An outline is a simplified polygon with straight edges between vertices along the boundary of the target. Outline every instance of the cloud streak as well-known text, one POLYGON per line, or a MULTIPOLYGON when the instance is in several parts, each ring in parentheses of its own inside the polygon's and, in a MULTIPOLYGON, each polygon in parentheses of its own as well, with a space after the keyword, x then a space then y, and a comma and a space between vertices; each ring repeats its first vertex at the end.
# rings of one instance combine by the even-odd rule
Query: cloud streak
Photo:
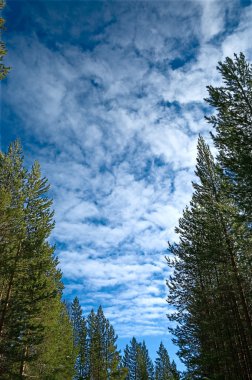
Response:
MULTIPOLYGON (((251 6, 242 8, 238 1, 213 1, 174 2, 127 2, 97 3, 96 7, 89 2, 64 3, 62 12, 56 11, 54 2, 40 3, 40 13, 35 3, 20 15, 20 24, 31 23, 31 31, 11 36, 9 43, 9 59, 13 69, 4 88, 6 92, 5 110, 18 118, 28 164, 35 158, 39 160, 50 183, 56 214, 56 227, 52 237, 56 245, 66 285, 65 294, 70 298, 77 293, 85 312, 101 303, 120 336, 164 335, 168 328, 165 280, 170 275, 164 259, 168 240, 175 240, 174 227, 191 195, 198 133, 207 136, 209 128, 204 119, 205 112, 210 112, 202 100, 207 94, 204 86, 220 82, 215 69, 217 61, 241 49, 251 58, 251 6)), ((11 128, 11 120, 6 122, 6 128, 11 128)))

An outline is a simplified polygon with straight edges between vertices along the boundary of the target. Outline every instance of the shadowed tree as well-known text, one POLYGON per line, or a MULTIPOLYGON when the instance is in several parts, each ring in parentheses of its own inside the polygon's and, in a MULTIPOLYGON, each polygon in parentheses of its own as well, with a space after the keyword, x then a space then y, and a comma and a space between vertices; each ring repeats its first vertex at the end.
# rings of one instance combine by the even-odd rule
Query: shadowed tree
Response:
POLYGON ((177 327, 172 330, 176 337, 176 342, 180 348, 179 355, 195 378, 206 376, 215 379, 251 379, 251 323, 249 305, 249 289, 244 289, 244 282, 247 276, 241 268, 246 268, 250 271, 249 257, 251 250, 251 243, 247 239, 249 231, 244 226, 237 223, 237 216, 239 212, 226 193, 226 183, 214 161, 209 149, 201 137, 198 144, 198 154, 196 172, 199 182, 194 184, 195 191, 189 208, 185 210, 176 231, 180 236, 180 242, 170 247, 171 252, 175 255, 174 268, 174 274, 168 283, 170 291, 168 301, 177 307, 177 312, 170 315, 169 319, 178 322, 177 327))
POLYGON ((154 367, 152 361, 149 356, 148 350, 144 341, 141 345, 141 342, 138 347, 138 353, 137 357, 138 367, 138 376, 139 380, 153 380, 154 378, 154 367))
POLYGON ((222 76, 223 86, 219 87, 208 86, 209 98, 205 100, 216 109, 217 113, 212 116, 207 118, 209 122, 215 129, 216 133, 212 135, 215 145, 218 150, 218 161, 231 186, 229 189, 231 197, 238 203, 240 211, 246 216, 248 222, 251 223, 252 211, 251 199, 252 179, 252 171, 251 173, 252 161, 251 151, 252 143, 252 65, 246 61, 244 54, 235 55, 233 60, 228 57, 223 63, 219 62, 217 69, 222 76))
POLYGON ((252 294, 251 271, 252 267, 251 224, 251 193, 252 183, 251 168, 252 160, 251 156, 252 136, 251 132, 252 112, 252 69, 250 64, 246 62, 244 55, 240 54, 233 60, 227 57, 224 63, 220 62, 217 68, 222 75, 223 87, 208 87, 209 95, 207 102, 216 108, 216 114, 207 118, 216 130, 216 134, 212 136, 218 151, 216 164, 204 139, 199 138, 196 174, 198 181, 194 186, 194 192, 190 206, 186 208, 176 230, 180 237, 180 242, 169 247, 176 260, 167 260, 174 269, 174 274, 168 283, 170 289, 168 301, 177 307, 177 311, 169 316, 170 320, 178 322, 177 327, 171 329, 176 336, 175 340, 179 347, 179 355, 188 368, 187 378, 199 378, 248 380, 252 378, 252 294))

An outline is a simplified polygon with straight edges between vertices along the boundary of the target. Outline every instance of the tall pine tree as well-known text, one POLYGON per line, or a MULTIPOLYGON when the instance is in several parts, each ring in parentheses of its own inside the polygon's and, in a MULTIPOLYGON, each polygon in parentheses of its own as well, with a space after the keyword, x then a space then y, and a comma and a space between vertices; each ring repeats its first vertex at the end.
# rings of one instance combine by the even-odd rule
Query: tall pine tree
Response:
POLYGON ((138 374, 139 368, 137 358, 138 360, 139 344, 134 336, 131 341, 129 347, 127 344, 124 352, 124 356, 122 361, 125 368, 127 368, 128 372, 127 376, 127 380, 138 380, 138 374))
POLYGON ((216 109, 217 113, 212 116, 207 118, 209 122, 215 129, 216 133, 212 135, 215 145, 218 150, 218 160, 224 173, 229 180, 231 187, 231 194, 237 202, 241 212, 246 215, 249 223, 251 223, 252 213, 251 197, 252 181, 252 174, 251 170, 252 164, 252 154, 251 156, 252 138, 252 65, 246 61, 244 54, 235 55, 234 60, 228 57, 223 63, 219 62, 217 69, 221 74, 223 81, 223 86, 219 87, 208 86, 209 98, 205 100, 216 109))
MULTIPOLYGON (((54 224, 52 219, 51 202, 46 196, 48 189, 47 179, 41 177, 39 165, 35 163, 29 173, 23 166, 23 158, 20 143, 13 143, 6 154, 0 152, 0 192, 1 196, 0 209, 0 243, 1 247, 0 284, 0 375, 2 379, 23 378, 27 376, 33 363, 35 363, 48 330, 48 326, 45 313, 45 309, 53 310, 55 303, 61 305, 61 294, 62 290, 61 275, 57 268, 57 261, 54 257, 54 249, 47 241, 54 224)), ((62 312, 56 312, 57 307, 55 307, 55 317, 57 321, 62 312)), ((57 346, 57 340, 53 343, 57 346)))
POLYGON ((170 247, 171 252, 175 255, 174 268, 174 274, 171 278, 169 284, 170 291, 168 301, 177 307, 177 312, 170 315, 170 320, 175 320, 178 324, 176 328, 172 330, 176 337, 176 341, 180 348, 179 354, 194 377, 208 376, 214 379, 251 379, 251 324, 249 306, 249 291, 245 289, 243 280, 244 276, 239 265, 239 260, 246 261, 247 254, 251 251, 251 244, 244 244, 248 235, 247 229, 237 223, 237 216, 239 211, 230 199, 226 190, 227 185, 214 161, 209 149, 201 137, 198 146, 198 153, 196 174, 200 182, 194 184, 195 191, 189 208, 185 210, 176 231, 180 236, 180 242, 170 247))

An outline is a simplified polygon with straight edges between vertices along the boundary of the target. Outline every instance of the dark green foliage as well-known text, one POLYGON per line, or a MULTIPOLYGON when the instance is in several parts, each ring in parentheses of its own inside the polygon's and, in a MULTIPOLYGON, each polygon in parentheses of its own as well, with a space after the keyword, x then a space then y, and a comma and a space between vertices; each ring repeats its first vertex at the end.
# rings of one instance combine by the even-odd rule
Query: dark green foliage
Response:
POLYGON ((162 342, 161 341, 159 348, 157 352, 157 358, 155 361, 155 380, 179 380, 179 374, 177 370, 174 360, 171 364, 170 359, 168 353, 162 342))
POLYGON ((47 380, 55 380, 72 379, 74 372, 74 366, 76 358, 76 354, 73 342, 73 329, 65 304, 61 302, 58 297, 50 302, 50 306, 48 309, 49 303, 47 303, 46 308, 43 312, 44 318, 43 322, 44 324, 44 332, 43 341, 37 349, 37 359, 28 367, 27 376, 37 376, 37 378, 47 380))
POLYGON ((87 379, 88 375, 88 349, 86 320, 82 315, 82 311, 77 297, 75 297, 71 306, 71 318, 73 326, 74 334, 74 345, 76 349, 77 353, 77 357, 75 365, 75 374, 74 379, 78 380, 81 379, 87 379))
POLYGON ((139 345, 134 336, 130 342, 130 346, 126 345, 125 351, 124 352, 124 356, 122 362, 123 362, 123 366, 127 368, 128 370, 127 380, 138 380, 138 365, 137 361, 138 349, 139 345))
POLYGON ((127 344, 124 350, 124 355, 122 359, 122 367, 126 368, 127 369, 127 373, 126 380, 130 380, 130 359, 131 355, 129 346, 127 344))
POLYGON ((223 77, 225 87, 215 88, 209 86, 210 97, 207 101, 217 108, 217 115, 207 118, 216 128, 217 133, 213 138, 219 152, 216 163, 203 139, 199 137, 196 175, 199 181, 194 184, 194 192, 190 206, 186 208, 176 230, 180 237, 179 243, 170 246, 170 251, 176 259, 168 259, 168 263, 174 268, 174 274, 168 283, 169 289, 168 302, 176 307, 176 312, 169 315, 170 320, 177 322, 177 326, 171 329, 176 337, 175 341, 179 347, 179 355, 188 368, 187 378, 200 379, 204 378, 233 380, 252 379, 252 287, 251 278, 252 260, 251 217, 251 104, 252 96, 251 89, 252 71, 242 54, 233 61, 227 58, 224 64, 219 64, 218 68, 223 77))
POLYGON ((235 59, 227 58, 224 63, 219 62, 217 69, 221 73, 224 84, 222 87, 216 87, 208 86, 209 98, 206 99, 209 104, 216 108, 217 114, 208 118, 208 121, 212 124, 216 131, 213 139, 219 153, 218 160, 224 172, 230 181, 232 193, 240 208, 244 212, 248 215, 249 221, 251 224, 252 210, 251 200, 252 178, 252 156, 251 154, 252 146, 252 66, 246 60, 242 52, 239 56, 235 54, 235 59))
POLYGON ((74 342, 78 354, 75 366, 76 370, 74 379, 82 379, 103 380, 112 379, 124 380, 126 376, 125 368, 121 367, 120 364, 121 359, 116 344, 117 336, 116 336, 113 328, 105 317, 101 305, 96 313, 92 310, 85 321, 83 317, 77 296, 72 303, 71 313, 74 329, 74 342))
POLYGON ((249 292, 244 286, 244 267, 247 260, 246 253, 251 251, 251 245, 244 247, 244 238, 247 234, 247 230, 241 226, 237 227, 235 217, 238 212, 226 196, 225 189, 225 184, 203 139, 199 138, 197 168, 196 173, 200 182, 194 185, 195 191, 189 208, 185 210, 176 230, 180 237, 180 243, 169 247, 177 259, 174 265, 174 275, 169 283, 170 291, 168 301, 177 306, 177 312, 170 316, 170 320, 176 320, 179 324, 173 331, 177 337, 176 341, 180 348, 179 355, 195 377, 210 376, 214 379, 222 378, 243 379, 247 378, 247 367, 252 363, 251 356, 251 325, 249 305, 249 292), (238 259, 243 263, 241 271, 238 259))

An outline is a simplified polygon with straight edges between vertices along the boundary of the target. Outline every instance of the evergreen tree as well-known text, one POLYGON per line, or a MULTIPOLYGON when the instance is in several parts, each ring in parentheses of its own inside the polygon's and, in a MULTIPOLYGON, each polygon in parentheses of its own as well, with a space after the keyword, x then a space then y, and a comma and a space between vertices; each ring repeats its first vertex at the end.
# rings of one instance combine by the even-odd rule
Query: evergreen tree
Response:
POLYGON ((137 342, 135 337, 134 336, 130 342, 130 346, 127 345, 124 351, 123 365, 127 368, 128 371, 127 380, 139 380, 139 376, 138 378, 139 373, 138 358, 139 352, 140 346, 139 348, 139 343, 137 342))
POLYGON ((162 342, 161 341, 159 348, 157 352, 157 358, 155 361, 155 380, 178 380, 179 378, 179 374, 177 370, 174 360, 171 364, 170 359, 168 353, 162 342))
POLYGON ((53 227, 53 214, 50 209, 51 201, 45 195, 48 189, 47 179, 41 178, 40 169, 38 163, 34 164, 30 173, 23 166, 23 158, 20 143, 13 143, 6 154, 0 153, 0 192, 1 196, 0 209, 0 231, 1 235, 0 244, 1 248, 0 279, 0 375, 2 379, 22 378, 27 376, 32 365, 37 360, 40 347, 46 335, 47 324, 45 310, 53 307, 54 302, 61 303, 61 294, 62 288, 61 275, 57 268, 57 261, 54 257, 54 248, 50 246, 47 240, 53 227))
POLYGON ((87 330, 85 318, 82 315, 82 310, 77 297, 75 297, 71 306, 71 319, 73 324, 74 338, 74 345, 76 349, 77 353, 77 357, 75 365, 75 369, 76 373, 74 379, 79 380, 87 378, 88 374, 88 358, 87 335, 87 330))
POLYGON ((138 349, 137 361, 138 365, 137 364, 138 370, 138 376, 139 380, 153 380, 154 378, 154 367, 152 362, 149 356, 148 350, 146 346, 145 342, 141 343, 143 344, 139 344, 138 349))
POLYGON ((175 362, 174 359, 171 363, 171 372, 173 376, 172 380, 179 380, 180 378, 180 374, 178 370, 177 371, 177 367, 175 362))
POLYGON ((87 319, 88 348, 89 372, 89 378, 95 380, 120 379, 124 379, 126 375, 125 369, 120 367, 120 362, 121 360, 119 352, 116 345, 117 336, 116 336, 113 328, 105 317, 101 305, 98 309, 97 314, 92 310, 87 319))
POLYGON ((217 108, 217 113, 207 119, 214 127, 217 133, 212 137, 218 150, 217 165, 214 161, 208 148, 201 137, 199 140, 196 176, 200 182, 194 184, 194 192, 190 207, 186 208, 176 230, 180 237, 180 242, 169 247, 174 256, 175 260, 168 259, 169 264, 174 267, 174 273, 168 284, 170 290, 168 301, 177 307, 177 312, 168 317, 179 324, 172 330, 176 337, 175 341, 180 346, 179 355, 188 367, 187 378, 236 379, 252 379, 252 333, 251 232, 251 190, 252 186, 251 161, 252 79, 252 67, 246 61, 244 55, 240 54, 233 60, 228 58, 216 68, 221 72, 224 83, 222 87, 208 87, 209 93, 208 103, 217 108))
POLYGON ((127 344, 124 350, 124 355, 122 359, 122 367, 123 367, 127 369, 127 373, 126 380, 130 380, 130 375, 129 371, 130 365, 130 349, 128 345, 129 344, 127 344))
POLYGON ((180 348, 179 354, 194 378, 201 378, 206 375, 213 379, 250 379, 252 358, 251 357, 251 326, 249 304, 249 289, 244 288, 244 277, 238 261, 248 264, 247 256, 251 250, 251 246, 246 239, 249 231, 243 226, 237 225, 237 216, 239 212, 227 195, 226 189, 227 185, 214 161, 209 149, 202 138, 199 138, 196 174, 200 182, 194 185, 195 191, 189 208, 186 208, 176 231, 180 236, 180 242, 170 247, 171 252, 175 255, 174 268, 174 274, 169 283, 170 292, 168 301, 177 307, 177 312, 170 316, 170 320, 174 320, 179 323, 175 329, 171 329, 176 337, 176 342, 180 348))
POLYGON ((101 325, 99 329, 96 313, 92 310, 87 319, 88 337, 89 362, 89 375, 90 379, 105 379, 106 376, 104 358, 102 358, 102 337, 100 333, 101 325))
POLYGON ((139 344, 134 336, 130 342, 130 346, 126 345, 124 352, 124 356, 122 362, 124 367, 128 369, 127 380, 144 380, 148 379, 150 380, 154 379, 154 369, 153 364, 149 356, 147 348, 145 342, 139 344))
POLYGON ((75 373, 74 369, 76 360, 76 353, 74 345, 73 330, 71 322, 65 304, 57 297, 50 304, 50 308, 48 309, 49 304, 46 305, 46 309, 44 311, 44 332, 43 341, 37 348, 37 359, 31 363, 26 374, 28 378, 36 377, 45 380, 55 380, 72 379, 75 373))
POLYGON ((209 97, 206 101, 217 110, 217 114, 206 119, 211 123, 217 132, 213 137, 214 142, 218 150, 218 160, 231 185, 231 196, 234 196, 239 206, 241 212, 246 215, 249 223, 251 223, 252 211, 251 201, 252 175, 251 169, 252 165, 251 146, 252 148, 252 134, 251 130, 252 120, 252 66, 246 60, 244 54, 235 55, 235 59, 227 58, 224 63, 219 62, 217 69, 222 76, 224 86, 218 87, 208 86, 209 97))

